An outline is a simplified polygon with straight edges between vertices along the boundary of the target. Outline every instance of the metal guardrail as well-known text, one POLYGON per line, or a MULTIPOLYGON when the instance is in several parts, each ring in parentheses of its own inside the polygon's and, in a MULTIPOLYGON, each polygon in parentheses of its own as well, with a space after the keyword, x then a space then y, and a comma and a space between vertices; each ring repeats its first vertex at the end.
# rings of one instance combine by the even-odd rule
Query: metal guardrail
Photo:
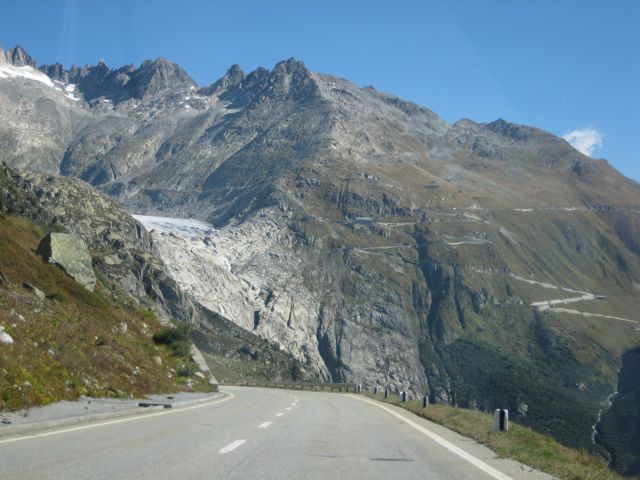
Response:
POLYGON ((250 382, 245 382, 239 385, 253 387, 278 388, 296 390, 322 390, 345 392, 356 392, 358 385, 349 383, 331 383, 297 382, 265 382, 254 381, 250 382))

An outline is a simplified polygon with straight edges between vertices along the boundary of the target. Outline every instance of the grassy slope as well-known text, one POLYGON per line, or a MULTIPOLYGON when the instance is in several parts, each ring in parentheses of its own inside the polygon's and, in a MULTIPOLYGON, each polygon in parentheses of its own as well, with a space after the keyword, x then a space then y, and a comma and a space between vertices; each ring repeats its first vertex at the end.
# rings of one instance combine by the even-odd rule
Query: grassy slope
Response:
MULTIPOLYGON (((550 437, 533 431, 512 421, 508 432, 490 434, 493 418, 491 414, 443 405, 432 405, 423 410, 418 402, 400 403, 397 395, 392 395, 388 402, 403 407, 410 411, 488 446, 500 456, 513 459, 564 480, 621 480, 625 478, 610 470, 601 458, 582 451, 565 447, 550 437)), ((381 394, 377 397, 381 401, 381 394)))
MULTIPOLYGON (((0 287, 0 323, 14 340, 14 345, 0 345, 0 409, 16 409, 45 404, 63 399, 74 399, 83 394, 95 396, 140 396, 150 392, 169 392, 184 389, 187 378, 176 374, 180 371, 191 371, 188 358, 173 355, 168 347, 154 344, 151 336, 161 328, 154 314, 121 304, 114 300, 110 292, 99 284, 94 293, 87 291, 60 270, 46 263, 34 253, 39 241, 45 233, 39 226, 28 220, 10 217, 0 217, 0 270, 6 280, 0 287), (41 302, 34 294, 23 287, 23 282, 29 282, 47 295, 47 299, 41 302), (155 355, 163 360, 159 367, 154 360, 155 355)), ((194 389, 208 389, 206 382, 193 377, 194 389)))

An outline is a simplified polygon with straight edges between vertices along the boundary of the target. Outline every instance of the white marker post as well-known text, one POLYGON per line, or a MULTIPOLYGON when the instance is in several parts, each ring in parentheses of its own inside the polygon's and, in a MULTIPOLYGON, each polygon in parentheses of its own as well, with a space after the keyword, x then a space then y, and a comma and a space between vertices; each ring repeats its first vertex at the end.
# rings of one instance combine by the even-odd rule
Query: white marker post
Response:
POLYGON ((508 410, 504 409, 496 409, 494 415, 494 419, 493 423, 492 432, 493 433, 500 431, 508 431, 508 410))

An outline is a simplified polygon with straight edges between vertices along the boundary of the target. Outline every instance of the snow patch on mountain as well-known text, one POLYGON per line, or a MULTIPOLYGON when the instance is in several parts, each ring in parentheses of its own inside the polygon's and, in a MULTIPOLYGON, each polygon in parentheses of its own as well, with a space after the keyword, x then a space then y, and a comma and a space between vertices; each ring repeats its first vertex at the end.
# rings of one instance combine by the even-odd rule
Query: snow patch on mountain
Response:
POLYGON ((179 237, 188 239, 199 238, 206 234, 214 232, 215 228, 210 224, 199 220, 178 218, 165 217, 142 215, 131 215, 138 221, 149 231, 157 231, 163 233, 171 233, 179 237))
POLYGON ((0 79, 13 78, 23 78, 36 81, 44 84, 54 89, 54 83, 48 76, 30 66, 16 66, 6 63, 8 64, 0 64, 0 79))

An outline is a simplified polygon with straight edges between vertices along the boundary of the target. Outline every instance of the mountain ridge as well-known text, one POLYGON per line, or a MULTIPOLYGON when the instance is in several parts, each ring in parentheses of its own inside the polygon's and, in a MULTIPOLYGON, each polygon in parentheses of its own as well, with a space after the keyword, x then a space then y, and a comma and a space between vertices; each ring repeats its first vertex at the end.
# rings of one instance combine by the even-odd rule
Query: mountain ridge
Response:
POLYGON ((592 433, 607 397, 615 390, 621 353, 640 342, 637 316, 640 261, 635 237, 640 233, 640 185, 617 172, 610 164, 584 156, 562 139, 540 129, 498 120, 486 124, 464 119, 450 125, 429 109, 338 77, 312 72, 301 62, 290 58, 269 69, 259 68, 247 74, 234 65, 214 84, 199 88, 168 63, 145 64, 154 75, 144 76, 134 67, 111 70, 106 65, 87 68, 85 79, 104 79, 67 96, 65 83, 48 85, 21 78, 0 79, 0 105, 7 113, 0 122, 0 157, 10 165, 80 178, 108 195, 133 213, 206 220, 218 230, 188 241, 156 233, 151 235, 180 286, 194 291, 202 304, 245 330, 277 343, 325 380, 356 381, 429 394, 431 399, 486 410, 507 405, 524 423, 555 436, 570 445, 593 449, 592 433), (124 79, 144 78, 140 98, 121 94, 124 79), (555 424, 544 411, 548 404, 558 419, 555 424), (538 387, 528 389, 526 377, 538 387))

